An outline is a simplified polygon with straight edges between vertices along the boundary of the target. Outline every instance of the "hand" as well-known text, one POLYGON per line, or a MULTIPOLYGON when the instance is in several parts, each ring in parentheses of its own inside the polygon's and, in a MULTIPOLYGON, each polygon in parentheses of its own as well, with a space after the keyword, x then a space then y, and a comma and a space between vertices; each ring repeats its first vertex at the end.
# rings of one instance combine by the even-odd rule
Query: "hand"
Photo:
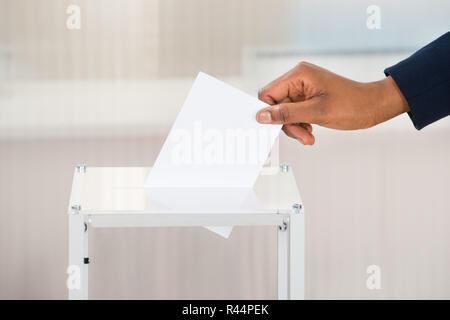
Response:
POLYGON ((289 136, 300 141, 303 145, 311 145, 315 143, 311 123, 330 128, 344 130, 352 130, 368 128, 383 122, 409 110, 408 103, 391 77, 378 81, 366 83, 358 82, 342 77, 318 66, 305 62, 301 62, 294 68, 279 78, 270 83, 259 92, 259 99, 271 105, 259 111, 256 116, 258 122, 272 124, 283 124, 283 131, 289 136))

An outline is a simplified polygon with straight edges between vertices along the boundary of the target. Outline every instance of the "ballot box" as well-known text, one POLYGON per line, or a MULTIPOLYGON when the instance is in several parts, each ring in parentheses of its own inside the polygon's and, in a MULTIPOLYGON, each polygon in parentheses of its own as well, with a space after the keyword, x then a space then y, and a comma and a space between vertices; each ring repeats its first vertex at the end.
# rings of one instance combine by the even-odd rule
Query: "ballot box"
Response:
POLYGON ((305 218, 303 206, 293 173, 289 165, 282 164, 279 168, 264 168, 257 179, 253 189, 254 193, 252 200, 244 205, 226 206, 210 201, 200 196, 196 202, 206 201, 197 206, 187 205, 183 207, 183 200, 179 200, 175 191, 172 200, 180 205, 175 209, 169 209, 157 204, 159 196, 144 186, 150 167, 87 167, 81 164, 75 168, 68 210, 69 238, 69 257, 67 285, 69 299, 88 299, 88 273, 90 261, 96 258, 89 256, 88 247, 89 229, 94 228, 137 227, 165 227, 169 226, 180 227, 206 226, 213 227, 238 226, 277 226, 277 265, 278 299, 304 299, 305 218))

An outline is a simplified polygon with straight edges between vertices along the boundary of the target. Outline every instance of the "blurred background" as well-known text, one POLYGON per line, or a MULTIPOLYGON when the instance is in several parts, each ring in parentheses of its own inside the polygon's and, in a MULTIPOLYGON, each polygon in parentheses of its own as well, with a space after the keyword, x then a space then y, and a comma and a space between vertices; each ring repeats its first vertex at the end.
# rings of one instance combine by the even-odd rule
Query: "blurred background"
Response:
MULTIPOLYGON (((0 0, 0 299, 64 299, 68 296, 65 285, 68 256, 67 210, 74 166, 81 163, 91 166, 151 166, 155 159, 197 73, 202 70, 255 96, 260 87, 304 60, 315 63, 355 80, 368 81, 381 79, 385 68, 397 62, 450 29, 450 3, 446 0, 418 1, 302 0, 0 0), (69 29, 66 24, 71 14, 66 11, 71 4, 80 7, 80 29, 69 29), (370 29, 366 23, 371 14, 366 11, 371 4, 380 8, 380 29, 370 29)), ((446 118, 418 132, 404 115, 366 131, 342 132, 315 127, 316 145, 306 147, 283 136, 280 142, 281 161, 292 165, 306 210, 306 297, 310 299, 450 298, 450 201, 450 119, 446 118), (381 290, 368 290, 366 268, 373 264, 381 266, 381 290)), ((203 298, 276 299, 276 232, 274 228, 240 226, 227 241, 201 228, 180 228, 93 230, 90 235, 90 298, 203 298)))

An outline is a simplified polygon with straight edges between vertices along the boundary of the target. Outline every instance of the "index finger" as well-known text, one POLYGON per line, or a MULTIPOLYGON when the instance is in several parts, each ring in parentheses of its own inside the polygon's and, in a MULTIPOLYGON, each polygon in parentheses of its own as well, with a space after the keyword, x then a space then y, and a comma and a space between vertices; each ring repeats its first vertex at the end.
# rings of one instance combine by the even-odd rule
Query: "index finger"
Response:
MULTIPOLYGON (((282 102, 287 98, 291 98, 290 94, 292 90, 291 86, 292 86, 291 82, 293 78, 297 78, 301 77, 300 70, 301 63, 283 75, 269 83, 258 92, 258 98, 263 101, 271 105, 277 104, 282 102)), ((300 88, 296 88, 297 90, 300 88)))

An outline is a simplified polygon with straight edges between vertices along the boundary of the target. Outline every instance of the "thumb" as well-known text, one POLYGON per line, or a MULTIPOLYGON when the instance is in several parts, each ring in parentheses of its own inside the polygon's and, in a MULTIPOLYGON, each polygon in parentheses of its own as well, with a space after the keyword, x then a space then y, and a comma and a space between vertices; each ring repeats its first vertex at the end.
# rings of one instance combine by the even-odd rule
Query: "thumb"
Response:
POLYGON ((258 122, 266 124, 281 124, 304 123, 316 123, 320 120, 321 108, 319 107, 317 99, 313 99, 292 103, 282 103, 270 106, 260 110, 256 115, 256 118, 258 122))

